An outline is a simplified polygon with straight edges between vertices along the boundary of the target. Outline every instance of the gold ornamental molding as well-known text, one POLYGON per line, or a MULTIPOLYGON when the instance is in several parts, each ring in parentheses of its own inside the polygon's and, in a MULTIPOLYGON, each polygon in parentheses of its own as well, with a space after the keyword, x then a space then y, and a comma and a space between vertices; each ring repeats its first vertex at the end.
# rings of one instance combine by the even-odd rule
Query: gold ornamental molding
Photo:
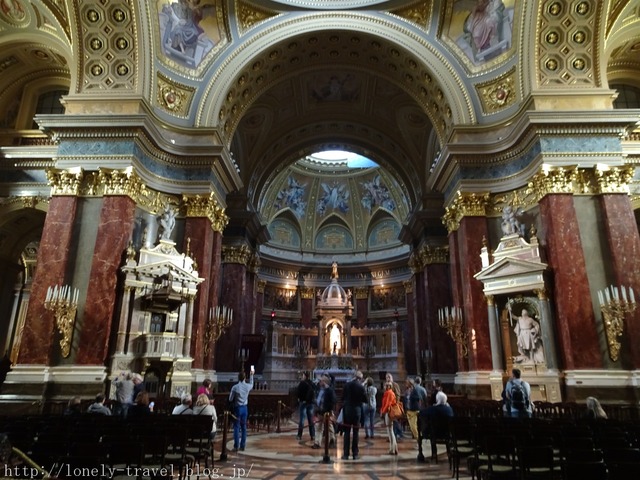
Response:
POLYGON ((213 193, 208 196, 195 195, 193 196, 183 195, 182 199, 186 209, 186 217, 205 217, 209 219, 213 230, 217 232, 222 233, 229 221, 229 217, 226 215, 225 210, 217 201, 213 193))
POLYGON ((409 260, 409 266, 414 274, 423 270, 427 265, 438 264, 449 264, 449 246, 433 246, 427 245, 412 253, 412 254, 409 260))
POLYGON ((242 245, 238 246, 222 246, 222 263, 230 263, 241 264, 247 266, 251 260, 252 252, 247 245, 242 245))
POLYGON ((596 168, 594 171, 599 193, 621 193, 628 194, 630 190, 629 185, 633 178, 635 171, 635 167, 629 165, 621 167, 615 167, 604 169, 596 168))
POLYGON ((182 84, 173 80, 159 72, 157 74, 157 101, 161 108, 174 115, 182 118, 186 118, 195 92, 195 88, 182 84))
POLYGON ((0 213, 6 210, 10 210, 13 208, 30 208, 34 209, 40 206, 48 207, 50 199, 42 196, 13 196, 9 197, 0 199, 0 213))
POLYGON ((575 186, 579 178, 577 167, 558 167, 550 169, 543 167, 542 171, 536 174, 528 184, 527 193, 531 193, 537 202, 548 194, 571 194, 575 192, 575 186))
POLYGON ((256 252, 252 252, 249 258, 247 265, 247 269, 249 272, 257 274, 259 271, 261 265, 261 261, 259 256, 256 252))
POLYGON ((368 299, 369 295, 369 287, 355 287, 355 296, 356 300, 364 300, 368 299))
POLYGON ((300 290, 301 298, 304 299, 311 299, 311 301, 314 297, 314 288, 312 287, 301 287, 300 290))
POLYGON ((126 196, 133 198, 137 197, 141 193, 148 193, 147 188, 131 166, 123 170, 119 170, 103 168, 99 168, 98 172, 97 181, 98 185, 102 187, 102 191, 103 195, 126 196))
POLYGON ((52 187, 51 192, 51 196, 76 196, 80 194, 80 189, 84 176, 84 170, 80 167, 76 167, 71 169, 65 170, 50 168, 46 170, 46 173, 49 185, 52 187))
POLYGON ((264 294, 266 285, 267 285, 267 281, 261 279, 257 281, 257 293, 262 294, 264 294))
POLYGON ((507 72, 496 79, 476 85, 476 90, 481 101, 484 113, 488 114, 495 113, 512 105, 516 102, 518 96, 516 89, 516 68, 514 67, 507 72))
POLYGON ((445 214, 443 217, 443 223, 450 233, 458 229, 460 225, 460 221, 467 216, 486 216, 488 207, 490 200, 490 193, 465 193, 458 191, 456 197, 450 206, 445 209, 445 214))
POLYGON ((411 280, 407 280, 402 282, 405 289, 405 293, 408 294, 412 294, 414 290, 413 281, 411 280))
POLYGON ((244 33, 259 23, 267 19, 277 16, 279 13, 264 9, 260 9, 252 5, 250 5, 244 2, 238 1, 236 4, 236 10, 241 33, 244 33))
POLYGON ((392 10, 391 13, 414 23, 422 27, 426 30, 428 28, 432 14, 432 1, 422 1, 409 7, 395 10, 392 10))

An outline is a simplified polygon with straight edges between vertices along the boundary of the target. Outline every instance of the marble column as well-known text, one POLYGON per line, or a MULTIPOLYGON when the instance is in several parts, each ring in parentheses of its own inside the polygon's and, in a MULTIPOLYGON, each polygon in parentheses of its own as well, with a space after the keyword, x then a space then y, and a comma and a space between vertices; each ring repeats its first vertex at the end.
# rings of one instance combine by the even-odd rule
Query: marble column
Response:
POLYGON ((310 328, 312 324, 313 312, 313 305, 314 291, 313 287, 303 287, 300 289, 301 303, 301 321, 302 327, 306 328, 310 328))
MULTIPOLYGON (((460 267, 460 260, 459 237, 456 230, 449 234, 450 267, 451 289, 451 293, 450 304, 445 306, 449 306, 462 305, 463 301, 462 285, 462 277, 460 267)), ((448 336, 443 341, 443 345, 454 345, 456 352, 457 371, 468 371, 468 360, 462 356, 460 348, 456 346, 452 339, 448 336)), ((437 308, 435 317, 432 322, 437 322, 437 308)), ((434 356, 434 365, 437 362, 434 356)))
POLYGON ((495 302, 493 295, 488 295, 487 300, 488 322, 491 348, 492 366, 494 372, 502 372, 504 363, 500 330, 499 320, 496 309, 495 302))
POLYGON ((539 202, 542 225, 546 233, 544 241, 547 247, 549 265, 553 275, 554 296, 557 315, 557 329, 559 346, 563 356, 563 367, 568 370, 599 368, 603 366, 594 313, 592 306, 585 258, 572 194, 548 194, 539 202))
MULTIPOLYGON (((636 294, 636 301, 640 302, 640 236, 629 196, 625 194, 605 194, 598 196, 603 214, 604 225, 609 251, 609 256, 615 280, 615 286, 623 286, 632 288, 636 294)), ((640 319, 640 308, 636 308, 635 312, 625 315, 625 329, 621 343, 621 362, 625 368, 633 370, 640 369, 640 319)))
POLYGON ((466 329, 469 337, 469 370, 474 371, 492 370, 491 348, 489 330, 487 323, 487 310, 482 283, 473 277, 482 269, 480 254, 483 244, 483 238, 489 238, 487 221, 485 217, 473 216, 467 216, 461 219, 459 228, 457 232, 458 238, 458 259, 462 298, 457 305, 463 308, 466 329))
POLYGON ((553 315, 546 290, 535 290, 540 303, 541 311, 540 323, 542 343, 544 348, 545 360, 547 367, 551 370, 556 370, 559 368, 557 358, 556 343, 553 315))
POLYGON ((242 335, 251 331, 250 317, 245 310, 247 296, 251 295, 250 288, 247 284, 247 267, 251 254, 249 248, 245 245, 239 246, 224 246, 222 253, 223 258, 222 275, 222 285, 220 301, 221 305, 233 309, 233 323, 219 339, 216 346, 216 359, 215 366, 216 370, 224 372, 236 372, 241 367, 238 358, 238 353, 241 343, 242 335))
POLYGON ((414 295, 413 280, 403 282, 405 290, 405 300, 407 316, 408 332, 408 338, 403 339, 405 357, 405 361, 407 372, 412 373, 420 373, 420 351, 419 347, 420 335, 420 330, 414 302, 414 295))
POLYGON ((101 207, 97 236, 91 261, 90 279, 87 288, 82 327, 76 360, 77 365, 103 365, 107 357, 112 320, 116 303, 118 271, 122 265, 122 256, 133 233, 136 203, 128 196, 105 196, 101 207))
POLYGON ((358 328, 363 328, 367 325, 368 313, 369 287, 355 287, 356 314, 357 324, 358 328))
MULTIPOLYGON (((192 333, 190 343, 190 355, 194 360, 192 365, 193 369, 210 369, 210 364, 205 366, 204 359, 205 344, 207 340, 207 327, 209 308, 215 308, 217 301, 213 302, 210 294, 213 275, 211 270, 214 257, 213 247, 214 239, 214 232, 211 227, 211 222, 204 215, 196 217, 190 216, 190 198, 187 202, 187 217, 185 221, 185 226, 183 251, 187 252, 196 262, 199 275, 205 279, 198 287, 199 291, 194 303, 193 314, 192 333)), ((212 349, 209 345, 207 353, 212 349)))
POLYGON ((35 274, 18 357, 18 364, 53 365, 60 354, 57 340, 59 335, 55 327, 54 315, 43 307, 48 287, 54 285, 62 285, 67 282, 66 273, 69 267, 69 260, 78 203, 77 196, 53 196, 51 200, 46 218, 38 252, 37 270, 35 274))
MULTIPOLYGON (((213 231, 211 250, 211 259, 210 266, 208 270, 209 274, 208 301, 208 312, 215 311, 219 305, 225 305, 220 302, 220 298, 222 285, 222 276, 223 272, 222 263, 222 235, 221 230, 214 230, 213 231)), ((215 358, 217 354, 217 339, 216 344, 210 344, 203 353, 203 369, 215 369, 216 365, 215 358)))

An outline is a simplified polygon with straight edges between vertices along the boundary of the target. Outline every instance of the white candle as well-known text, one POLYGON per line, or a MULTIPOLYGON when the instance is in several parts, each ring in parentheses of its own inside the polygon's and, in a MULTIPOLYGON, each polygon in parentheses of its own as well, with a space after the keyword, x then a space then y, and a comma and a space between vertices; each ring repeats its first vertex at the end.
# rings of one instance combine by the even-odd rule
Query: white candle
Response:
POLYGON ((609 304, 611 300, 610 295, 609 288, 606 288, 605 291, 606 303, 609 304))
POLYGON ((48 302, 50 300, 51 294, 51 286, 49 286, 47 292, 45 300, 45 302, 48 302))
POLYGON ((598 291, 598 298, 600 306, 603 306, 604 304, 604 297, 602 291, 598 291))
POLYGON ((632 286, 630 289, 630 293, 631 303, 635 304, 636 303, 635 301, 635 297, 634 292, 632 286))
POLYGON ((624 302, 627 303, 627 297, 626 288, 625 286, 621 286, 622 297, 624 302))

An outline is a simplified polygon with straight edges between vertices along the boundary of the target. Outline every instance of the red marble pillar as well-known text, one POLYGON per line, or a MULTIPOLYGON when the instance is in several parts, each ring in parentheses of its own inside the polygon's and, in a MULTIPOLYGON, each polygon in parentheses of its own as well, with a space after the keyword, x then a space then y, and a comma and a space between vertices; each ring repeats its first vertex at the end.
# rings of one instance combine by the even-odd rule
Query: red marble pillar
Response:
POLYGON ((462 298, 458 304, 463 310, 465 323, 469 337, 468 349, 469 353, 468 359, 470 371, 485 371, 492 370, 492 360, 487 309, 483 288, 483 284, 473 277, 482 269, 480 254, 484 239, 489 237, 486 217, 467 216, 461 219, 459 228, 457 232, 458 238, 458 259, 462 298))
POLYGON ((432 353, 431 368, 432 372, 441 373, 456 373, 456 348, 446 331, 438 325, 438 309, 452 305, 449 274, 450 265, 443 263, 432 263, 425 266, 422 276, 422 285, 424 292, 424 308, 425 330, 430 340, 428 346, 432 353))
POLYGON ((413 373, 417 373, 421 370, 420 365, 420 351, 419 347, 420 335, 420 329, 418 322, 417 312, 415 307, 413 281, 404 282, 405 292, 405 301, 407 316, 407 326, 408 333, 407 338, 403 339, 406 367, 408 372, 413 373))
POLYGON ((313 302, 314 292, 313 288, 309 287, 303 287, 301 290, 301 323, 304 328, 311 328, 312 324, 313 314, 313 302))
MULTIPOLYGON (((206 271, 208 271, 209 278, 208 299, 208 309, 207 316, 209 311, 214 311, 219 304, 219 296, 221 291, 222 277, 222 259, 221 255, 222 247, 222 232, 214 230, 213 232, 211 250, 211 259, 209 267, 206 271)), ((206 355, 203 354, 203 369, 216 369, 215 357, 217 353, 217 349, 215 345, 211 345, 206 355)))
POLYGON ((553 284, 556 309, 557 337, 563 361, 562 367, 568 370, 596 368, 603 368, 593 309, 590 301, 591 295, 589 287, 585 260, 572 195, 568 194, 551 194, 546 196, 539 202, 542 224, 546 233, 544 240, 547 247, 549 265, 553 274, 553 284))
MULTIPOLYGON (((625 194, 606 194, 600 196, 600 201, 613 271, 616 285, 620 285, 632 288, 636 294, 636 301, 640 302, 640 236, 629 197, 625 194)), ((633 370, 640 369, 640 308, 636 308, 635 312, 625 317, 625 332, 623 337, 621 353, 621 361, 626 368, 633 370)))
POLYGON ((254 334, 256 331, 257 322, 260 321, 256 311, 257 279, 256 272, 251 270, 247 269, 246 274, 246 294, 243 298, 244 302, 245 322, 245 327, 242 334, 254 334))
POLYGON ((67 272, 77 208, 77 198, 66 196, 53 196, 51 200, 45 221, 39 249, 37 263, 38 267, 35 274, 22 337, 18 359, 18 364, 35 364, 52 365, 54 361, 59 355, 58 339, 59 335, 55 328, 53 314, 45 309, 43 304, 45 299, 48 287, 54 285, 62 285, 66 283, 65 273, 67 272))
MULTIPOLYGON (((190 346, 190 355, 194 360, 192 365, 194 369, 210 368, 210 364, 205 366, 204 360, 205 340, 209 309, 211 305, 210 289, 212 278, 207 272, 211 272, 211 268, 214 256, 212 247, 214 242, 214 232, 211 227, 211 221, 206 217, 187 217, 185 225, 183 248, 184 253, 188 249, 191 257, 196 261, 198 268, 198 274, 205 279, 198 287, 198 293, 195 300, 190 346)), ((210 346, 208 357, 211 357, 212 348, 210 346)))
POLYGON ((135 215, 135 202, 127 196, 108 196, 103 198, 95 246, 94 247, 89 281, 84 309, 82 329, 75 363, 82 365, 100 365, 104 364, 108 354, 108 343, 110 338, 111 324, 116 303, 118 271, 122 263, 122 256, 132 235, 135 215))
POLYGON ((233 309, 233 322, 229 329, 221 336, 216 345, 216 357, 215 366, 216 370, 224 372, 236 372, 240 367, 238 359, 238 353, 241 343, 242 335, 250 332, 250 325, 246 325, 247 313, 245 309, 245 298, 248 294, 248 288, 246 284, 246 265, 239 263, 223 263, 222 287, 220 304, 233 309))
POLYGON ((356 323, 359 328, 363 328, 367 325, 368 315, 368 309, 369 289, 365 287, 359 287, 355 289, 356 313, 356 323))

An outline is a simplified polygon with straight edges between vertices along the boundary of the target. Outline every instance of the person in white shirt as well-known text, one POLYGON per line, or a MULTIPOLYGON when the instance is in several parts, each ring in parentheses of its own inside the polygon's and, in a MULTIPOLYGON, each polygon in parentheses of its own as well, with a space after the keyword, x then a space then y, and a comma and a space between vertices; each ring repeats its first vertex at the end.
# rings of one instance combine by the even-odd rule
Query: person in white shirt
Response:
POLYGON ((172 412, 172 415, 193 415, 193 410, 191 409, 192 401, 192 396, 189 394, 184 394, 181 399, 181 404, 175 407, 172 412))
POLYGON ((234 418, 234 451, 244 451, 246 445, 248 409, 248 403, 249 393, 253 387, 254 381, 253 376, 254 374, 253 369, 250 373, 249 383, 245 381, 247 375, 241 371, 238 376, 238 383, 232 387, 229 397, 229 401, 233 409, 234 418))

